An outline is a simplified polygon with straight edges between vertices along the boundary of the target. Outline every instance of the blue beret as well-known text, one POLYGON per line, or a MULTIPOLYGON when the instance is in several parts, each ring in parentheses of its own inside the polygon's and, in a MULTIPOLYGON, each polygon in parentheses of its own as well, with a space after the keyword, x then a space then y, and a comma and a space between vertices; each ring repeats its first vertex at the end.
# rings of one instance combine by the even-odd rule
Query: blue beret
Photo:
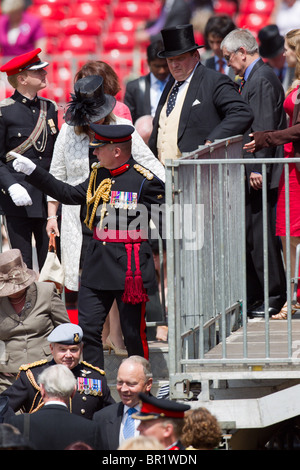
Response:
POLYGON ((81 343, 83 335, 83 332, 80 326, 72 323, 66 323, 58 326, 53 330, 47 338, 48 341, 52 343, 57 343, 69 345, 76 345, 81 343))

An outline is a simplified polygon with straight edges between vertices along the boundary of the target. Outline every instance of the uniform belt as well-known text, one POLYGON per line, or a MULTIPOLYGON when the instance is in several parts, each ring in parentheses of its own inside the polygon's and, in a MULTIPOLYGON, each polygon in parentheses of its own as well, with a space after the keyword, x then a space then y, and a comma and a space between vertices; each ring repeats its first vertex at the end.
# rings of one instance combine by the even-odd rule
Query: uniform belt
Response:
POLYGON ((116 231, 102 229, 98 231, 95 227, 93 234, 93 238, 100 241, 111 242, 124 243, 127 255, 127 268, 125 280, 124 292, 122 298, 122 302, 130 304, 136 304, 149 301, 149 299, 143 284, 140 267, 139 252, 141 242, 148 240, 145 237, 145 232, 136 230, 129 231, 123 230, 125 231, 120 230, 116 231), (135 272, 134 277, 131 266, 132 250, 134 250, 135 268, 135 272))
POLYGON ((148 239, 147 234, 146 236, 146 231, 138 230, 113 230, 97 229, 95 226, 93 236, 94 239, 107 242, 122 243, 139 243, 143 241, 147 241, 148 239))

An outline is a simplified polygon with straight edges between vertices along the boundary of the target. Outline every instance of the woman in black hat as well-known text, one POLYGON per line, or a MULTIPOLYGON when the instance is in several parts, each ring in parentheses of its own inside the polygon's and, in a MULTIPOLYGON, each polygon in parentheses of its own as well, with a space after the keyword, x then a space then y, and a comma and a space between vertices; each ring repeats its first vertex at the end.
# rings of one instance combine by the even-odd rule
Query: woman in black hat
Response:
MULTIPOLYGON (((90 75, 88 69, 83 67, 76 75, 82 77, 75 82, 74 91, 65 116, 65 122, 60 131, 54 151, 50 171, 56 178, 75 185, 85 180, 89 175, 91 164, 95 161, 89 146, 92 135, 89 127, 89 123, 100 123, 109 125, 132 124, 129 120, 116 116, 113 112, 116 102, 114 97, 104 92, 104 79, 98 75, 90 75)), ((62 217, 61 234, 59 231, 57 221, 57 211, 59 203, 48 197, 48 215, 47 234, 54 232, 57 236, 61 236, 61 258, 65 271, 65 285, 69 290, 77 292, 79 287, 79 276, 83 252, 82 245, 90 235, 83 223, 86 214, 82 211, 80 206, 70 206, 62 205, 62 217)), ((164 180, 164 167, 154 156, 139 134, 135 130, 132 140, 132 153, 135 160, 155 173, 160 179, 164 180)), ((108 346, 120 355, 127 355, 122 338, 117 311, 111 323, 120 332, 110 336, 108 346)))

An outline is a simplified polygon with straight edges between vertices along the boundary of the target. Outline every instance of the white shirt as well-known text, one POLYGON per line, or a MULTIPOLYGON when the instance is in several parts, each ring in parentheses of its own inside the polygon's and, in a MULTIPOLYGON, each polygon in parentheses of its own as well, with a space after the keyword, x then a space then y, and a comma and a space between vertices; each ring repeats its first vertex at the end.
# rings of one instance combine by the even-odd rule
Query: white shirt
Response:
POLYGON ((150 73, 150 96, 151 112, 151 116, 154 117, 159 100, 161 96, 163 90, 169 78, 169 75, 167 78, 164 82, 162 82, 156 78, 153 74, 154 73, 150 73))

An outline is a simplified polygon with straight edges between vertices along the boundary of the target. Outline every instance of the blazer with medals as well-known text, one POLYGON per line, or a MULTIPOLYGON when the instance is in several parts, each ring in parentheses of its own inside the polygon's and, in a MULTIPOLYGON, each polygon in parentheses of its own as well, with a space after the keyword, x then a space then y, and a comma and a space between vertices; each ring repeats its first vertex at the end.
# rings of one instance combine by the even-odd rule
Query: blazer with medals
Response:
MULTIPOLYGON (((91 420, 94 413, 104 407, 112 405, 115 401, 111 395, 110 391, 104 371, 82 360, 79 364, 72 369, 73 374, 77 380, 77 389, 75 394, 70 403, 69 409, 71 413, 79 415, 91 420), (90 392, 89 385, 92 380, 93 386, 97 388, 98 393, 90 392), (86 393, 85 393, 82 386, 86 386, 86 393)), ((38 377, 44 369, 55 364, 54 358, 50 361, 44 360, 37 361, 20 367, 19 373, 16 381, 1 394, 2 397, 8 397, 9 401, 9 406, 16 412, 20 410, 26 413, 30 413, 35 412, 41 408, 43 404, 38 383, 38 377)))
MULTIPOLYGON (((161 234, 163 229, 163 214, 152 209, 163 207, 165 200, 164 184, 161 180, 140 165, 131 157, 126 164, 119 169, 110 171, 104 168, 97 169, 95 188, 104 180, 111 182, 111 188, 105 210, 105 217, 102 222, 103 230, 113 227, 115 231, 121 230, 126 231, 132 229, 148 232, 149 220, 152 219, 161 234), (137 216, 140 209, 142 214, 137 216)), ((100 220, 101 205, 104 199, 101 199, 91 229, 95 232, 88 245, 81 277, 81 285, 98 290, 124 290, 127 267, 127 254, 125 243, 109 241, 101 241, 96 237, 97 232, 96 228, 100 220)), ((50 174, 37 166, 32 174, 25 178, 33 185, 45 191, 48 195, 65 204, 86 204, 87 193, 90 182, 90 178, 78 185, 72 186, 56 179, 50 174)), ((155 287, 155 271, 151 247, 145 235, 140 245, 139 258, 141 274, 145 288, 155 287)), ((137 268, 134 253, 132 249, 132 272, 137 268)), ((92 213, 92 207, 89 212, 92 213)))
POLYGON ((42 190, 38 190, 26 182, 24 174, 15 172, 10 161, 6 162, 6 155, 11 149, 12 151, 28 139, 35 127, 39 118, 41 103, 43 102, 46 106, 45 129, 40 135, 35 144, 22 154, 48 171, 50 166, 54 145, 57 136, 58 130, 57 105, 52 101, 39 97, 32 100, 27 99, 16 90, 12 96, 0 102, 0 140, 1 144, 0 155, 0 205, 5 215, 21 217, 47 217, 47 205, 45 196, 42 190), (13 183, 18 183, 25 187, 33 202, 31 206, 16 206, 9 195, 8 189, 13 183))
MULTIPOLYGON (((192 152, 205 143, 206 140, 213 141, 217 139, 221 139, 244 133, 248 129, 252 122, 253 118, 253 114, 248 104, 240 97, 237 87, 231 79, 226 76, 208 68, 199 63, 190 82, 181 112, 177 137, 177 143, 181 152, 192 152)), ((174 79, 172 77, 167 84, 162 94, 153 122, 153 131, 149 141, 149 145, 154 154, 157 156, 157 138, 160 113, 167 99, 170 90, 174 83, 174 79)))

